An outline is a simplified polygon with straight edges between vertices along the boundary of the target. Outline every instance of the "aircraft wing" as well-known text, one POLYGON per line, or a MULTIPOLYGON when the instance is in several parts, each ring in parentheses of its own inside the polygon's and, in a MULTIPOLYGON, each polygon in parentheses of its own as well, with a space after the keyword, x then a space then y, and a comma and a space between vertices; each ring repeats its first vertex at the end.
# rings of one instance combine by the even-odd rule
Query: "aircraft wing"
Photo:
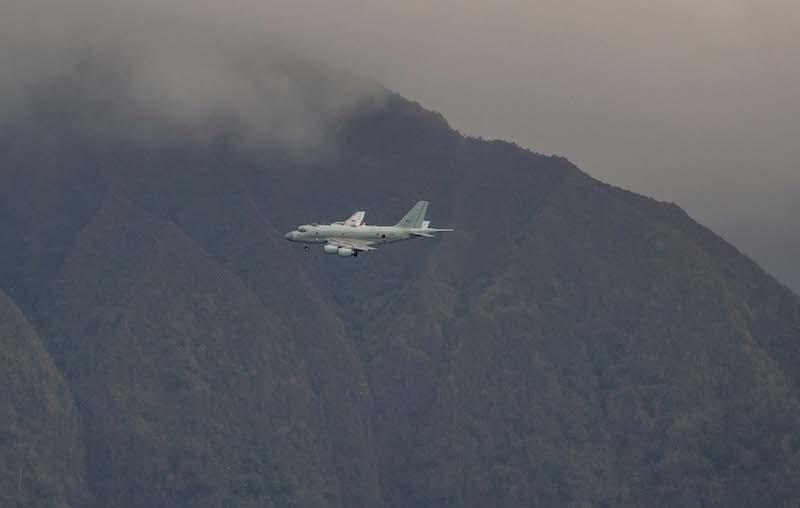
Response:
POLYGON ((370 246, 373 242, 368 241, 364 240, 350 239, 343 239, 332 239, 327 242, 329 245, 333 245, 339 247, 343 247, 350 248, 357 251, 372 251, 376 249, 370 246))
POLYGON ((363 224, 365 216, 365 211, 357 211, 343 222, 348 226, 359 226, 363 224))

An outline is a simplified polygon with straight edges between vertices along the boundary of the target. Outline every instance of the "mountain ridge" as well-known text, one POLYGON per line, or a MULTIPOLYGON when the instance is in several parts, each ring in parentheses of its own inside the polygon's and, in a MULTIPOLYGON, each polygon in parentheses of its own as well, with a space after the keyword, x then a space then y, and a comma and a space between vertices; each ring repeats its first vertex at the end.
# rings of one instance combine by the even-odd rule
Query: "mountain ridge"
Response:
MULTIPOLYGON (((296 160, 277 152, 254 152, 223 139, 137 141, 111 129, 88 138, 68 122, 32 117, 16 143, 13 128, 2 143, 12 148, 0 173, 4 218, 0 225, 0 286, 22 309, 76 402, 77 448, 86 447, 86 477, 62 503, 66 506, 360 506, 745 505, 786 503, 800 495, 793 480, 800 471, 800 342, 800 299, 735 249, 676 207, 595 181, 562 157, 539 155, 510 143, 462 137, 443 117, 392 94, 378 108, 368 107, 342 122, 327 157, 296 160), (432 223, 457 229, 442 239, 400 244, 351 261, 304 253, 282 239, 283 232, 303 221, 343 218, 354 209, 368 209, 367 222, 391 222, 422 197, 431 200, 432 223), (32 156, 29 137, 36 132, 64 133, 32 156)), ((17 322, 13 311, 1 322, 17 322)))
POLYGON ((4 452, 0 461, 0 499, 5 505, 58 506, 87 503, 85 450, 82 444, 79 416, 69 389, 47 353, 43 344, 21 312, 4 293, 0 291, 0 369, 0 379, 4 387, 0 408, 0 418, 3 422, 2 445, 4 452))

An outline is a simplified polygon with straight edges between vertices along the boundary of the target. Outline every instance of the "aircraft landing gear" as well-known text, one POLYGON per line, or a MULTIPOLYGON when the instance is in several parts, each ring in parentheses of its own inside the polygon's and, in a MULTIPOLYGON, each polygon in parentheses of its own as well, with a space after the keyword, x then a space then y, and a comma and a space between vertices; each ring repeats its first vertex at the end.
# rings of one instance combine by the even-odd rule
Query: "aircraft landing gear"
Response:
POLYGON ((305 247, 304 245, 304 251, 308 252, 310 249, 309 250, 309 246, 306 245, 305 247))

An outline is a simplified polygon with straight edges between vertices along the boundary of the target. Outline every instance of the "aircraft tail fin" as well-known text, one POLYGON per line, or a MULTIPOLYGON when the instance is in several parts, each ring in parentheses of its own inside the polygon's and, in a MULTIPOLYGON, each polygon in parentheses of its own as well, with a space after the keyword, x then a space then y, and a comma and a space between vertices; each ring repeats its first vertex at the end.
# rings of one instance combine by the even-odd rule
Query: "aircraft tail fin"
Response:
POLYGON ((421 228, 423 224, 428 205, 428 201, 419 201, 396 225, 396 227, 414 229, 421 228))

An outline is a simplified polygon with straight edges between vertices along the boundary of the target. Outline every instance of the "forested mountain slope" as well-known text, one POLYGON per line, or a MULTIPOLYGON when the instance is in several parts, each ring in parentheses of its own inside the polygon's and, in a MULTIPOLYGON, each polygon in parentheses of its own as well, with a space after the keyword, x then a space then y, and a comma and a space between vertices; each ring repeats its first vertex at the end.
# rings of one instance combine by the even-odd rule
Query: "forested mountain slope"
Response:
POLYGON ((563 158, 542 156, 504 142, 462 137, 440 117, 397 95, 343 119, 325 148, 299 158, 276 147, 257 149, 237 144, 233 136, 139 138, 113 122, 99 129, 93 113, 47 102, 18 122, 3 124, 0 148, 0 288, 1 373, 8 387, 2 408, 0 500, 45 506, 359 506, 381 507, 620 505, 743 506, 789 504, 800 497, 800 300, 736 250, 675 207, 595 181, 563 158), (418 199, 430 199, 433 225, 457 229, 442 239, 401 243, 355 259, 331 257, 285 242, 282 234, 302 222, 340 220, 356 209, 367 209, 367 223, 393 223, 418 199))

